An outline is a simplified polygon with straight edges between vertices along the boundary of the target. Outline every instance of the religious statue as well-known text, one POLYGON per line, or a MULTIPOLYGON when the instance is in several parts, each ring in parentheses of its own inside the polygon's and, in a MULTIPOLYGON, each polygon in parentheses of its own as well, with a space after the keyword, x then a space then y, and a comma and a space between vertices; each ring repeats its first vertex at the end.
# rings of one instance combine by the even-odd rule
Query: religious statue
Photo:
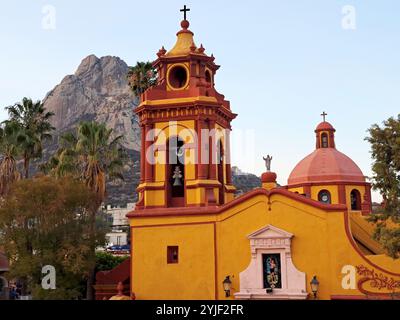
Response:
POLYGON ((274 289, 279 282, 279 270, 274 258, 272 257, 267 259, 267 280, 271 288, 274 289))
POLYGON ((272 156, 268 155, 266 156, 268 157, 263 157, 263 159, 265 162, 267 172, 270 172, 271 170, 271 166, 272 156))

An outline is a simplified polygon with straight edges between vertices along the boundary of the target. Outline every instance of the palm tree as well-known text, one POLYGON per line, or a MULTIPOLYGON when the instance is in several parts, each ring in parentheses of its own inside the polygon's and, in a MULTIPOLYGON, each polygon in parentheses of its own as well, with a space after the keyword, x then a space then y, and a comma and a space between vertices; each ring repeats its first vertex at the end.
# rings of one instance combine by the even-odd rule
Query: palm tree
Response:
POLYGON ((19 126, 15 123, 9 123, 0 127, 0 153, 2 157, 0 161, 0 195, 7 193, 11 185, 14 181, 19 180, 21 176, 17 169, 17 158, 21 155, 21 150, 20 146, 24 143, 24 136, 21 132, 19 126))
MULTIPOLYGON (((123 179, 122 173, 125 158, 125 154, 120 144, 122 136, 113 137, 113 129, 107 129, 105 125, 94 122, 81 122, 78 127, 76 134, 72 133, 66 133, 60 139, 61 148, 57 152, 47 163, 47 171, 49 171, 57 176, 62 176, 71 175, 83 181, 96 195, 96 201, 95 208, 92 213, 92 222, 91 237, 95 234, 96 213, 104 200, 106 196, 106 179, 123 179)), ((93 287, 95 274, 94 265, 91 271, 89 269, 87 287, 87 299, 93 299, 93 287)), ((93 260, 95 252, 95 241, 93 238, 92 244, 93 260)))
POLYGON ((107 129, 105 124, 94 122, 81 122, 78 127, 76 134, 69 132, 60 137, 60 143, 61 147, 47 164, 47 169, 57 176, 73 175, 83 181, 92 191, 96 193, 99 207, 106 197, 106 182, 107 178, 114 179, 123 179, 122 173, 125 157, 125 153, 121 145, 122 136, 113 137, 113 129, 107 129))
POLYGON ((133 67, 129 67, 128 78, 129 83, 134 93, 138 97, 149 88, 153 86, 157 83, 157 74, 156 70, 152 65, 152 63, 148 62, 139 62, 133 67))
POLYGON ((46 112, 43 103, 39 100, 35 102, 25 97, 22 102, 5 108, 9 114, 10 119, 4 122, 9 123, 11 122, 17 124, 21 130, 21 132, 24 136, 24 140, 21 145, 23 159, 24 161, 24 177, 29 178, 29 166, 31 159, 41 158, 43 148, 42 141, 52 138, 50 132, 55 129, 50 122, 50 118, 55 114, 51 112, 46 112))

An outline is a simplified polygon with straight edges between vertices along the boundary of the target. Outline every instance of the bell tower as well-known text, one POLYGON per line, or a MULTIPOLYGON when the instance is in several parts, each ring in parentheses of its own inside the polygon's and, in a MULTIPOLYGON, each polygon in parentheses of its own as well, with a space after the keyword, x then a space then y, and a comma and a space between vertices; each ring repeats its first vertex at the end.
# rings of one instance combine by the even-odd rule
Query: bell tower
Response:
POLYGON ((231 128, 231 122, 236 116, 230 109, 229 101, 216 91, 214 79, 219 66, 214 63, 215 58, 206 54, 204 45, 196 46, 193 32, 189 30, 189 23, 186 19, 186 12, 190 10, 184 7, 184 19, 181 23, 181 29, 177 34, 177 42, 168 53, 163 46, 159 51, 153 64, 158 76, 157 84, 141 94, 141 102, 135 111, 139 117, 142 135, 141 154, 141 182, 138 187, 139 197, 137 209, 217 206, 233 200, 235 188, 232 184, 229 135, 231 128))

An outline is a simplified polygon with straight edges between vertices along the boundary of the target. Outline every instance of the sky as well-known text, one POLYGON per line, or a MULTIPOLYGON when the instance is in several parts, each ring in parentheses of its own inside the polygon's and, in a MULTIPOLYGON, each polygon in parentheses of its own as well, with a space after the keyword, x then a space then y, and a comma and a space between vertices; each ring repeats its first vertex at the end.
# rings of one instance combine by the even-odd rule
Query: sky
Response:
MULTIPOLYGON (((337 148, 355 161, 366 176, 372 176, 370 146, 364 139, 370 126, 400 113, 400 2, 396 0, 317 1, 313 0, 183 1, 66 0, 2 0, 0 4, 0 121, 8 117, 3 108, 20 100, 25 96, 40 100, 68 74, 74 73, 82 59, 91 54, 99 57, 109 55, 121 57, 128 65, 134 65, 136 61, 153 60, 163 44, 167 50, 174 45, 182 16, 179 10, 185 4, 191 9, 188 16, 197 46, 203 44, 208 54, 213 53, 220 68, 215 79, 216 89, 231 101, 231 109, 239 115, 232 123, 233 132, 232 161, 244 171, 259 175, 265 170, 262 156, 273 155, 272 168, 278 175, 278 182, 284 184, 295 165, 315 148, 315 128, 322 119, 320 115, 325 110, 328 114, 327 119, 337 129, 336 138, 337 148)), ((373 199, 379 202, 379 195, 375 193, 373 199)))

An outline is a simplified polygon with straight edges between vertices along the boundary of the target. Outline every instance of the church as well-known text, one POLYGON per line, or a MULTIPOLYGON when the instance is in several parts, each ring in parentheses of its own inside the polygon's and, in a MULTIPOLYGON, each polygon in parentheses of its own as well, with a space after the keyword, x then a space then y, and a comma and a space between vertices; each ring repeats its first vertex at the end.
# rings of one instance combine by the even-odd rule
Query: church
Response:
POLYGON ((230 140, 231 122, 238 116, 232 111, 229 101, 215 89, 214 77, 219 68, 213 55, 209 56, 203 45, 196 46, 184 7, 185 16, 174 47, 168 51, 162 46, 153 64, 158 74, 158 83, 142 94, 140 104, 136 109, 141 128, 141 180, 138 188, 139 198, 134 211, 128 213, 131 231, 131 290, 138 300, 232 300, 296 300, 391 299, 400 294, 400 261, 391 259, 372 238, 374 227, 365 220, 372 213, 371 186, 356 163, 337 149, 334 126, 324 119, 309 136, 315 140, 315 150, 296 165, 284 187, 277 184, 277 174, 271 171, 271 156, 265 157, 266 171, 261 178, 263 186, 236 197, 232 181, 230 158, 230 140))

